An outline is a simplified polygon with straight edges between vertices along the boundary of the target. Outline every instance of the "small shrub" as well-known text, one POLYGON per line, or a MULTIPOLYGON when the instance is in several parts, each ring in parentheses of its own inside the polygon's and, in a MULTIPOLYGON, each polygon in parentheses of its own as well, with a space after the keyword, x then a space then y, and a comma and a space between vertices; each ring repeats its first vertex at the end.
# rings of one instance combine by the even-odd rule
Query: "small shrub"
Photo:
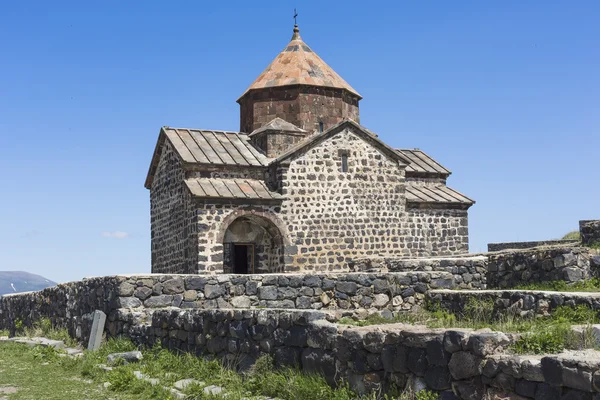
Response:
POLYGON ((596 241, 586 245, 585 247, 587 247, 596 250, 600 250, 600 241, 596 241))
POLYGON ((576 231, 572 231, 564 235, 561 239, 562 240, 580 240, 580 233, 577 229, 576 231))
POLYGON ((555 324, 529 334, 525 334, 513 345, 513 349, 516 353, 523 354, 529 354, 558 353, 567 347, 567 343, 572 342, 574 335, 569 324, 555 324))
POLYGON ((415 394, 415 400, 438 400, 440 396, 436 393, 432 391, 427 390, 423 390, 418 392, 415 394))
POLYGON ((514 289, 521 290, 537 290, 550 291, 573 292, 579 291, 586 292, 595 292, 600 291, 600 278, 596 277, 571 284, 568 284, 564 281, 554 281, 535 283, 524 285, 515 286, 514 289))
POLYGON ((477 323, 491 323, 493 319, 494 311, 495 307, 494 300, 490 298, 486 299, 477 299, 472 297, 467 300, 467 302, 464 307, 462 318, 470 320, 477 323))
POLYGON ((598 313, 597 311, 585 305, 581 304, 574 307, 564 306, 557 307, 553 312, 551 318, 559 323, 580 324, 595 324, 599 322, 598 313))
MULTIPOLYGON (((406 390, 401 394, 397 397, 397 400, 439 400, 440 396, 436 392, 428 390, 423 390, 416 392, 410 390, 406 390)), ((388 400, 388 397, 386 395, 385 399, 388 400)), ((391 397, 389 400, 392 400, 391 397)))
POLYGON ((14 322, 15 330, 16 333, 22 333, 24 326, 23 322, 22 320, 17 318, 14 322))
POLYGON ((59 358, 59 353, 54 347, 50 346, 38 346, 40 345, 34 347, 32 351, 34 359, 43 362, 56 362, 59 358))
POLYGON ((118 368, 113 370, 108 373, 108 381, 111 385, 110 384, 110 389, 114 391, 124 391, 130 387, 137 379, 131 370, 126 368, 118 368))

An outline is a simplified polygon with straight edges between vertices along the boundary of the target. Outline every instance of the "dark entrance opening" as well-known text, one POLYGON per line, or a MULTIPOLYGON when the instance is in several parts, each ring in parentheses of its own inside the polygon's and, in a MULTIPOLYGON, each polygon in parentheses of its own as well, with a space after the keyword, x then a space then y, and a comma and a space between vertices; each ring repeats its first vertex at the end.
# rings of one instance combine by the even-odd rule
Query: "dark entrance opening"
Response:
POLYGON ((247 274, 251 271, 254 260, 254 246, 251 244, 244 244, 240 245, 234 244, 233 247, 233 273, 238 274, 247 274))

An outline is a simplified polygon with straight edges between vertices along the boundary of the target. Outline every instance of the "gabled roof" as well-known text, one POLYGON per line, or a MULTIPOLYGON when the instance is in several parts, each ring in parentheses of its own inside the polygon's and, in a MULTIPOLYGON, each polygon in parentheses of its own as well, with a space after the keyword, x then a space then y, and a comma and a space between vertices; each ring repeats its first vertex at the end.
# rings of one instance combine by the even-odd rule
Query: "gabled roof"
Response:
POLYGON ((246 90, 240 97, 241 98, 247 93, 252 90, 293 85, 308 85, 344 89, 361 98, 360 94, 354 89, 315 53, 312 50, 302 39, 299 33, 299 30, 296 24, 291 41, 283 50, 246 90))
POLYGON ((442 184, 433 186, 427 185, 415 185, 407 184, 405 188, 406 198, 408 203, 418 203, 441 204, 454 204, 471 205, 475 203, 475 201, 460 193, 442 184))
POLYGON ((407 176, 412 173, 419 174, 438 174, 448 176, 452 173, 424 152, 418 149, 397 149, 397 151, 405 157, 410 160, 410 164, 406 168, 407 176))
POLYGON ((300 128, 278 117, 277 117, 265 125, 253 131, 249 136, 251 137, 265 131, 280 131, 296 133, 301 134, 305 134, 309 132, 300 128))
POLYGON ((304 153, 313 147, 342 131, 346 129, 350 129, 355 133, 393 159, 397 160, 403 164, 408 164, 410 161, 400 153, 380 140, 365 128, 352 120, 346 120, 342 121, 325 131, 320 133, 314 134, 274 160, 270 164, 282 163, 298 154, 304 153))
POLYGON ((150 188, 155 171, 157 167, 164 143, 168 140, 176 151, 183 164, 254 167, 263 167, 268 165, 271 160, 255 148, 250 142, 248 135, 236 132, 190 129, 180 128, 162 127, 146 180, 145 187, 150 188))
POLYGON ((285 198, 280 194, 270 190, 267 186, 264 181, 249 179, 228 179, 206 178, 191 178, 184 181, 193 196, 199 198, 224 199, 265 200, 282 200, 285 198))

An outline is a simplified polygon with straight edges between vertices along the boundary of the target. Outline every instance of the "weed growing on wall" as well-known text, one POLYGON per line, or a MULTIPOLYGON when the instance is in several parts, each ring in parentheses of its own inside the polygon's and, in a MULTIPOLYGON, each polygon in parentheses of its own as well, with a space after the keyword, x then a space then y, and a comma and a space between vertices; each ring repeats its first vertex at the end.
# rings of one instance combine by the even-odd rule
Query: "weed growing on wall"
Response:
POLYGON ((525 285, 520 285, 513 288, 517 290, 539 290, 548 291, 571 292, 600 292, 600 278, 596 277, 587 280, 569 284, 564 281, 556 281, 533 283, 525 285))
POLYGON ((564 235, 561 239, 562 240, 580 240, 581 238, 579 230, 574 230, 564 235))
POLYGON ((415 312, 397 314, 391 319, 384 319, 376 314, 363 320, 357 320, 347 317, 340 319, 337 323, 358 326, 363 326, 387 323, 398 323, 421 324, 431 328, 469 328, 473 329, 490 328, 496 331, 523 333, 512 348, 514 352, 524 354, 556 353, 566 348, 571 349, 593 348, 597 345, 590 328, 582 329, 578 332, 573 332, 572 325, 580 325, 589 326, 600 323, 598 312, 585 305, 580 305, 572 307, 564 306, 556 308, 551 316, 534 318, 521 316, 515 313, 508 313, 497 316, 494 312, 494 303, 492 299, 483 300, 470 298, 464 306, 462 312, 457 315, 442 309, 439 303, 431 302, 427 303, 427 309, 415 312))

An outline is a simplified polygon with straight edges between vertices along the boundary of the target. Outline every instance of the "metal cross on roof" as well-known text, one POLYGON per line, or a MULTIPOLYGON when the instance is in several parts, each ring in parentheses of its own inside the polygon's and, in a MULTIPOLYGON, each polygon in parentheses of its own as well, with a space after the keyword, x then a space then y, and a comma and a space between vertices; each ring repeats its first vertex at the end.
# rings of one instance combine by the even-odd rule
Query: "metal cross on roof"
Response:
POLYGON ((296 19, 298 15, 297 11, 296 13, 296 7, 294 10, 294 21, 295 25, 297 25, 297 21, 296 19))

